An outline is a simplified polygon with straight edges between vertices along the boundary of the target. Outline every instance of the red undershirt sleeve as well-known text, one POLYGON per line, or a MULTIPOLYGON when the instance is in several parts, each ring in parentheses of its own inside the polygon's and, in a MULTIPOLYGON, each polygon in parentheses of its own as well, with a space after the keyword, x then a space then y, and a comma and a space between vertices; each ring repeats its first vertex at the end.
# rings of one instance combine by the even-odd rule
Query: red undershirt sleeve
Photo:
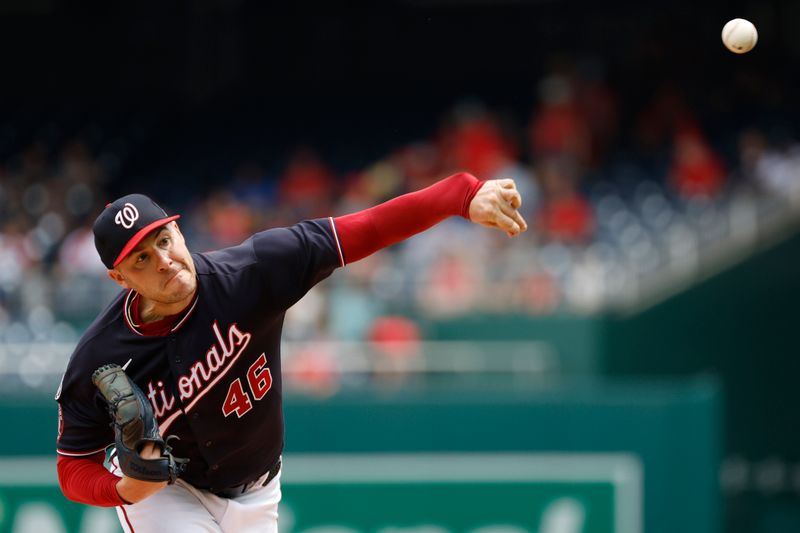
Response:
POLYGON ((103 507, 113 507, 122 505, 127 503, 119 495, 116 489, 116 485, 120 478, 107 470, 103 466, 105 452, 99 452, 93 455, 82 457, 71 457, 58 455, 57 468, 60 487, 65 496, 70 500, 86 504, 103 507))
POLYGON ((334 220, 345 263, 355 262, 381 249, 406 239, 429 228, 451 216, 460 216, 469 219, 469 204, 484 182, 467 173, 459 173, 448 177, 424 189, 403 195, 368 209, 336 218, 334 220))

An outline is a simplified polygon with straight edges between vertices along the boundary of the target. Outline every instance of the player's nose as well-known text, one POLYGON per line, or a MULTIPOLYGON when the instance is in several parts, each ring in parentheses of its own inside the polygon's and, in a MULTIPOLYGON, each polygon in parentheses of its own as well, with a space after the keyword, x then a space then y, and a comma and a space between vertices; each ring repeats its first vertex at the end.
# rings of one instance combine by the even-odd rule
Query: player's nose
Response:
POLYGON ((173 262, 168 253, 164 251, 160 251, 156 254, 157 262, 157 266, 158 270, 162 272, 165 271, 170 270, 172 263, 173 262))

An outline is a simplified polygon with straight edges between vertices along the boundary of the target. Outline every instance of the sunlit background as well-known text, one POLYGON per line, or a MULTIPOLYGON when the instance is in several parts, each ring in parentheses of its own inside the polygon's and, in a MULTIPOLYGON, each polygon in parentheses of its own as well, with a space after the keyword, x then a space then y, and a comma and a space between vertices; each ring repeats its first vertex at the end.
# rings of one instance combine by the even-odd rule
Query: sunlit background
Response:
POLYGON ((286 314, 283 351, 288 456, 298 454, 294 480, 287 460, 283 531, 340 526, 357 531, 407 529, 557 533, 600 532, 788 533, 800 530, 800 433, 796 430, 797 306, 800 296, 800 146, 798 126, 799 7, 787 0, 740 2, 617 2, 436 0, 324 5, 211 0, 153 7, 34 0, 0 4, 0 371, 0 419, 12 436, 0 448, 0 465, 0 531, 115 531, 114 520, 64 501, 47 469, 54 456, 56 412, 52 396, 77 338, 117 292, 95 252, 90 224, 106 203, 125 193, 147 192, 179 220, 191 250, 200 252, 237 243, 257 230, 363 209, 461 170, 485 179, 512 177, 521 191, 530 231, 515 240, 456 218, 333 274, 286 314), (409 516, 396 517, 356 487, 328 510, 314 490, 315 453, 408 453, 387 463, 387 470, 439 453, 458 472, 490 458, 475 505, 501 510, 464 519, 447 496, 421 489, 426 505, 398 492, 387 497, 405 502, 409 516), (750 19, 760 31, 756 49, 738 57, 720 43, 721 26, 734 16, 750 19), (499 485, 512 461, 549 479, 520 496, 499 485), (610 495, 600 495, 573 479, 613 464, 610 495), (41 488, 27 478, 39 471, 41 488))

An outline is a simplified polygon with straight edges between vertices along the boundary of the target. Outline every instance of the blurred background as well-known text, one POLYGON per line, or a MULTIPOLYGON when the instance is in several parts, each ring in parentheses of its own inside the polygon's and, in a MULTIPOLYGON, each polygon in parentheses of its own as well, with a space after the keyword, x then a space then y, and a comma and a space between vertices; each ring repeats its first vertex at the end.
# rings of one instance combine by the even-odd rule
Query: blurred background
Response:
POLYGON ((515 240, 456 219, 335 273, 289 311, 283 332, 288 455, 297 454, 295 475, 287 466, 283 531, 341 526, 357 531, 428 527, 441 531, 619 532, 778 533, 800 531, 800 433, 797 429, 797 303, 800 299, 800 153, 798 89, 800 5, 788 0, 645 3, 554 0, 396 0, 383 2, 287 3, 209 0, 158 5, 46 0, 3 0, 0 7, 0 415, 12 433, 0 450, 0 531, 115 531, 115 518, 62 500, 52 470, 56 429, 55 389, 77 338, 117 291, 95 253, 90 224, 106 203, 131 191, 150 194, 180 221, 191 250, 203 251, 237 243, 256 231, 308 218, 351 213, 463 170, 483 178, 514 177, 531 230, 515 240), (459 485, 444 492, 480 502, 495 515, 464 518, 428 487, 386 497, 406 502, 404 515, 393 517, 397 506, 372 502, 373 517, 364 516, 364 498, 380 497, 340 480, 342 501, 325 510, 313 483, 313 454, 345 453, 350 461, 371 453, 406 454, 394 466, 434 452, 498 466, 472 493, 459 485), (750 19, 760 31, 756 49, 740 57, 725 50, 719 37, 723 23, 736 16, 750 19), (531 493, 516 494, 502 483, 510 458, 531 466, 531 493), (413 498, 444 502, 434 510, 413 498))

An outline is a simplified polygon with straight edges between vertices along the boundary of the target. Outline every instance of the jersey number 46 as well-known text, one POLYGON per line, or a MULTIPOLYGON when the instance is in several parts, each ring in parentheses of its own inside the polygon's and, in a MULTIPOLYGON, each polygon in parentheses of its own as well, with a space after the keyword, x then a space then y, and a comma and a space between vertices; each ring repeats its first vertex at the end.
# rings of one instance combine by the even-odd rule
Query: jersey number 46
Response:
POLYGON ((253 405, 250 396, 251 393, 255 401, 261 400, 271 388, 272 384, 272 376, 269 368, 265 368, 267 361, 266 356, 263 352, 256 361, 249 367, 246 378, 250 394, 243 387, 241 378, 235 379, 230 385, 221 410, 226 418, 234 412, 239 419, 245 414, 252 409, 253 405))

